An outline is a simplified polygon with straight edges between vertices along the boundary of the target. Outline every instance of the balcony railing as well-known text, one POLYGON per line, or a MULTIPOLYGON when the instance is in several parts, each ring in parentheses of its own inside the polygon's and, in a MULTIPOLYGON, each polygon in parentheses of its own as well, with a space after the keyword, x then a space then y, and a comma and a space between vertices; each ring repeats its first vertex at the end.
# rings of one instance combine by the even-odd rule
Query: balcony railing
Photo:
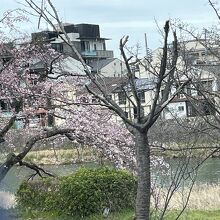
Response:
POLYGON ((95 50, 91 51, 82 51, 81 54, 83 57, 100 58, 113 58, 113 51, 109 50, 95 50))

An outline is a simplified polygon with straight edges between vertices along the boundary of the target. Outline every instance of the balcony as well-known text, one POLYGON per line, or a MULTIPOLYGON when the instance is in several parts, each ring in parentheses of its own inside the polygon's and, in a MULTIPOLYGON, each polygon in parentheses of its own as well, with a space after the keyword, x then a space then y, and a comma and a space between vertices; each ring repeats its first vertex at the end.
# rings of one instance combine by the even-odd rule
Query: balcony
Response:
POLYGON ((113 58, 113 51, 109 50, 94 50, 92 51, 82 51, 81 54, 84 58, 113 58))

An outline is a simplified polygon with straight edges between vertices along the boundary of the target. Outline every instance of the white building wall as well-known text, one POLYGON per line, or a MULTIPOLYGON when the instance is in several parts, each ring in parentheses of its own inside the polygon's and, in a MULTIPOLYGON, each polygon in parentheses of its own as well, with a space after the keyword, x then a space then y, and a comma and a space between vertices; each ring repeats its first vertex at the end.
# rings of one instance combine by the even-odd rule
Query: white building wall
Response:
MULTIPOLYGON (((147 91, 145 91, 145 102, 142 102, 141 105, 143 107, 144 111, 144 115, 147 116, 149 114, 152 107, 152 104, 154 96, 154 92, 151 90, 147 91)), ((133 119, 134 117, 134 108, 131 102, 127 99, 126 100, 126 104, 120 104, 119 103, 118 93, 114 93, 112 98, 113 98, 114 101, 119 104, 119 106, 126 112, 128 113, 128 117, 133 119)), ((128 92, 128 94, 133 102, 135 102, 134 99, 134 98, 131 93, 129 94, 128 92)))
POLYGON ((167 119, 182 118, 187 117, 187 115, 186 102, 182 101, 184 102, 177 102, 169 103, 166 109, 164 110, 163 115, 165 119, 167 119))
POLYGON ((102 68, 100 72, 103 76, 108 77, 120 77, 126 74, 127 69, 126 68, 125 63, 118 59, 114 59, 112 62, 102 68))
MULTIPOLYGON (((79 34, 80 33, 69 33, 67 34, 71 41, 80 41, 78 38, 80 37, 79 34)), ((59 36, 57 37, 55 41, 52 41, 52 43, 60 43, 64 42, 62 38, 59 36)), ((62 37, 66 40, 67 40, 64 34, 61 34, 62 37)))

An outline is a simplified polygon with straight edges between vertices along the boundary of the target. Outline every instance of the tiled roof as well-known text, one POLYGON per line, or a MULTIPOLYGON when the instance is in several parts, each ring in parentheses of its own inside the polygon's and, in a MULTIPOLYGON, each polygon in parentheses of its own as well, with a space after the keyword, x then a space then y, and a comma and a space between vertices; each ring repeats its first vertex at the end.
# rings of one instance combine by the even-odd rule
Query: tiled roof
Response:
MULTIPOLYGON (((136 78, 135 80, 135 84, 138 91, 140 91, 145 90, 145 91, 154 89, 156 85, 156 81, 155 79, 141 78, 136 78)), ((131 86, 128 82, 127 85, 124 86, 125 91, 129 91, 131 90, 131 86)), ((115 92, 121 91, 121 88, 117 88, 119 89, 115 90, 115 92)))
MULTIPOLYGON (((100 77, 98 78, 97 79, 97 83, 102 86, 102 87, 107 94, 116 93, 122 91, 122 85, 125 91, 127 91, 131 90, 131 89, 127 78, 119 77, 100 77)), ((152 79, 142 78, 136 78, 135 81, 136 87, 139 91, 143 90, 147 91, 148 90, 154 89, 156 84, 156 81, 152 79)), ((98 90, 98 89, 94 83, 89 83, 88 81, 87 85, 89 89, 98 94, 102 93, 98 90)), ((84 90, 84 92, 87 92, 87 90, 84 90)))
MULTIPOLYGON (((119 87, 123 85, 127 82, 127 79, 122 77, 97 77, 97 80, 96 80, 99 85, 101 85, 101 86, 106 93, 107 94, 109 94, 114 93, 114 89, 115 90, 119 87)), ((101 93, 95 84, 88 81, 87 85, 89 89, 98 94, 100 94, 101 93)), ((86 88, 81 92, 83 93, 87 93, 87 89, 86 88)))

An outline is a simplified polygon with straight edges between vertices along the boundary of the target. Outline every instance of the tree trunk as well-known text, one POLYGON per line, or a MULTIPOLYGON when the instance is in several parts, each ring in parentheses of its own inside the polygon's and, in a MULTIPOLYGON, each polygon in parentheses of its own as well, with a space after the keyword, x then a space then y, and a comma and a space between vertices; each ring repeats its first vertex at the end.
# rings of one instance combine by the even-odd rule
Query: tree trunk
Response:
POLYGON ((150 218, 150 196, 151 180, 150 175, 150 150, 148 142, 148 138, 145 132, 136 131, 135 134, 136 157, 137 161, 137 170, 138 184, 136 200, 136 220, 149 220, 150 218))

